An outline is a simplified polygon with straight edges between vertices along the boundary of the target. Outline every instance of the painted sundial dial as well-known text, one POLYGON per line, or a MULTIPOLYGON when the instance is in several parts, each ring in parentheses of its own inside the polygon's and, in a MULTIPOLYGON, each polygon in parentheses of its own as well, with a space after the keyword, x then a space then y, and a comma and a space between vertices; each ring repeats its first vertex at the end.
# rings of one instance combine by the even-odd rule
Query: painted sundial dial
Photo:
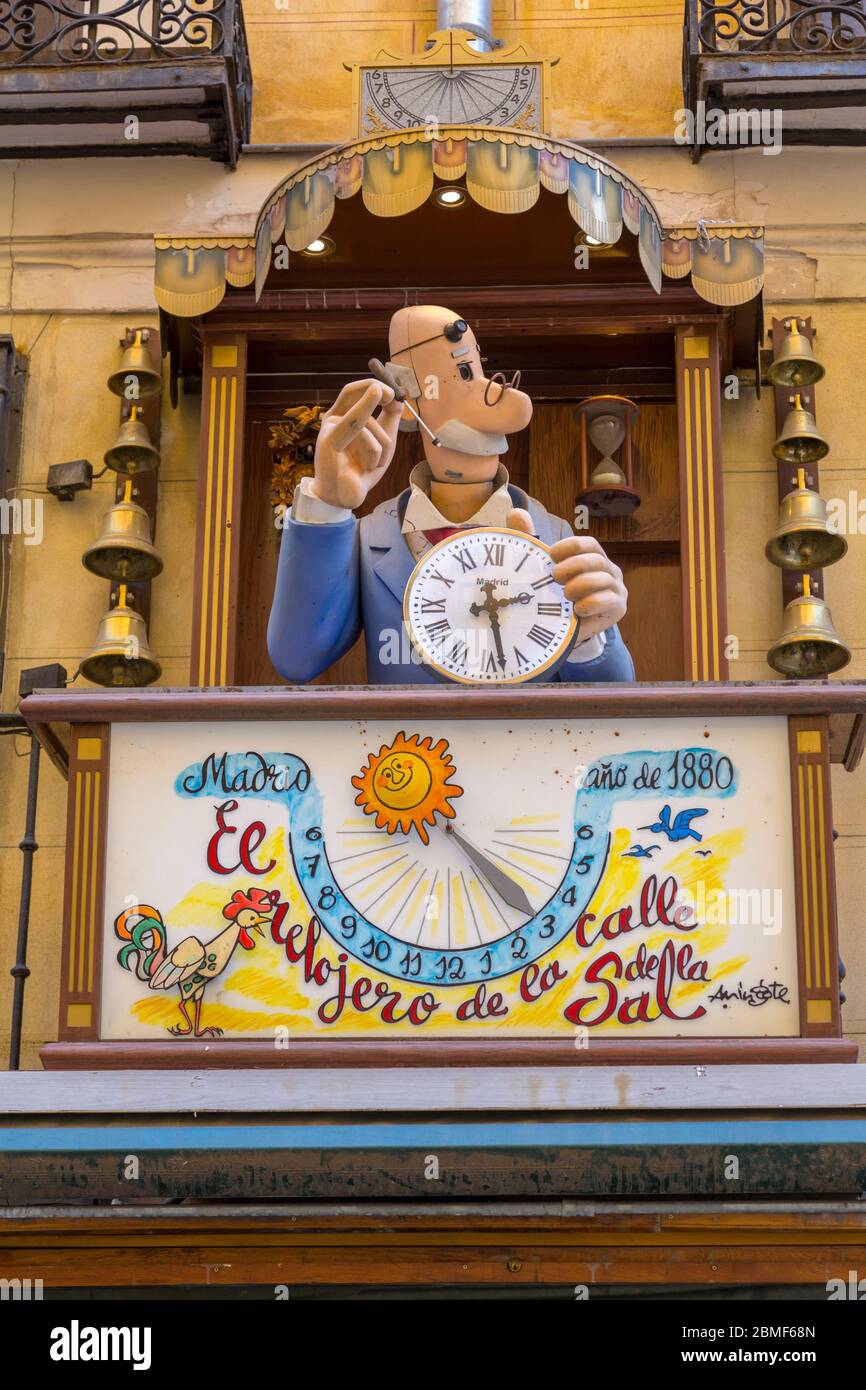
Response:
POLYGON ((432 123, 510 126, 517 124, 536 130, 541 128, 541 64, 491 64, 474 66, 445 65, 440 67, 426 65, 363 69, 361 75, 361 134, 369 134, 384 129, 403 129, 432 123))

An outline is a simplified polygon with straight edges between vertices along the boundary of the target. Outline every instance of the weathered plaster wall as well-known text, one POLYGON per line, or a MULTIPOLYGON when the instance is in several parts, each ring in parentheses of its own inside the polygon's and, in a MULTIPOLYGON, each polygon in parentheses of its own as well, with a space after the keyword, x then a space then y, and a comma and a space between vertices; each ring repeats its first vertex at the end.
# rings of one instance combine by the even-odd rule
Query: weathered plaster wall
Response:
MULTIPOLYGON (((512 0, 494 4, 494 33, 507 47, 521 41, 539 57, 558 58, 548 124, 552 134, 589 138, 621 135, 647 137, 671 134, 672 112, 681 106, 680 51, 683 11, 677 0, 595 0, 581 8, 572 0, 512 0)), ((335 142, 351 137, 352 78, 342 65, 370 61, 382 50, 393 55, 418 52, 436 25, 436 6, 401 3, 385 6, 375 0, 320 0, 246 0, 244 13, 256 82, 253 141, 264 143, 284 141, 289 121, 293 140, 335 142), (292 73, 316 73, 315 83, 304 85, 302 101, 291 83, 292 73)))
MULTIPOLYGON (((20 483, 40 493, 50 463, 84 456, 97 465, 117 430, 117 403, 104 386, 124 324, 154 322, 152 236, 156 233, 250 233, 266 193, 304 157, 300 151, 246 156, 233 174, 203 159, 0 161, 0 325, 31 356, 20 483)), ((785 150, 775 158, 751 152, 713 152, 695 167, 681 148, 617 148, 612 156, 648 190, 669 225, 702 217, 767 225, 767 313, 812 313, 828 374, 819 391, 819 421, 833 448, 821 471, 826 497, 863 487, 863 389, 859 379, 866 333, 866 244, 861 199, 863 156, 859 151, 785 150)), ((522 37, 537 53, 562 59, 554 70, 551 131, 578 139, 617 136, 671 138, 679 85, 681 4, 610 0, 580 10, 569 0, 540 3, 496 5, 495 31, 508 42, 522 37)), ((335 142, 350 136, 351 81, 342 61, 373 59, 380 48, 410 53, 434 26, 434 8, 329 0, 287 10, 269 0, 247 0, 245 11, 255 73, 255 142, 335 142)), ((68 506, 45 496, 43 545, 13 544, 4 709, 14 709, 20 668, 59 659, 72 673, 90 646, 106 602, 107 584, 88 575, 79 561, 112 499, 113 480, 106 477, 68 506)), ((779 628, 779 576, 762 558, 776 515, 772 401, 747 391, 723 411, 730 633, 741 643, 735 678, 767 678, 764 655, 779 628)), ((150 638, 169 683, 185 683, 189 648, 198 421, 195 400, 173 412, 165 400, 157 539, 167 567, 154 586, 150 638)), ((23 1064, 37 1066, 38 1045, 55 1035, 65 800, 60 776, 43 762, 23 1064)), ((848 966, 846 1030, 866 1043, 866 949, 857 911, 866 886, 863 778, 835 772, 842 949, 848 966)), ((25 741, 0 739, 0 1044, 5 1049, 12 986, 5 972, 13 960, 26 780, 25 741)), ((859 598, 866 576, 864 538, 851 535, 849 557, 826 577, 836 624, 855 654, 847 675, 866 676, 866 607, 859 598)))

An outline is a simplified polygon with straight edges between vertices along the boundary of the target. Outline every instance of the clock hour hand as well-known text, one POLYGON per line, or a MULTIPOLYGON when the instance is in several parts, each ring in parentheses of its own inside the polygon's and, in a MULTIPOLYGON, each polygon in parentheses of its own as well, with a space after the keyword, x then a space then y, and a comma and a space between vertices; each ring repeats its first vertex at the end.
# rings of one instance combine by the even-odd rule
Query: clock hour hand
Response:
POLYGON ((486 582, 482 586, 486 596, 484 604, 480 605, 475 603, 470 605, 470 613, 477 617, 486 612, 489 619, 499 662, 500 669, 504 671, 507 664, 503 648, 498 609, 504 601, 495 599, 493 593, 495 582, 486 582))
POLYGON ((485 594, 485 600, 483 604, 478 604, 473 602, 470 606, 470 613, 474 616, 479 616, 483 613, 487 613, 492 617, 496 612, 502 601, 498 600, 494 597, 495 581, 485 581, 480 585, 485 594))
POLYGON ((534 913, 533 905, 520 885, 499 867, 482 851, 473 844, 448 821, 443 828, 456 842, 467 857, 473 863, 480 873, 509 906, 530 916, 534 913))

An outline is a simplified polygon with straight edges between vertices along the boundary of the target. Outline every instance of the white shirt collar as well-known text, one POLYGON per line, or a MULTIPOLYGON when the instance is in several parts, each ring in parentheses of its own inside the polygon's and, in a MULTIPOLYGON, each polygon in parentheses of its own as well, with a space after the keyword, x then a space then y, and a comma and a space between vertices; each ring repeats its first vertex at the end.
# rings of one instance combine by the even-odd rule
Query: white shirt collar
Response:
MULTIPOLYGON (((432 474, 428 464, 422 461, 413 469, 409 479, 411 491, 401 528, 404 534, 451 527, 456 525, 443 516, 431 500, 430 493, 432 474)), ((514 504, 508 491, 509 475, 504 465, 500 463, 494 482, 494 490, 481 507, 472 517, 459 524, 459 528, 483 525, 504 526, 508 515, 514 504)))

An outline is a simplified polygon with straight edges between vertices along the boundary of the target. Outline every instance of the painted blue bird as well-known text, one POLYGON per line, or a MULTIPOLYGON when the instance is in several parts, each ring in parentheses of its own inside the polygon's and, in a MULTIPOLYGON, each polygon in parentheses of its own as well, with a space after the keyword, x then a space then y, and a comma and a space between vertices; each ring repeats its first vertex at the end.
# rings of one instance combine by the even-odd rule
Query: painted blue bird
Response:
POLYGON ((644 847, 635 843, 628 851, 624 853, 622 857, 651 857, 652 852, 657 850, 661 847, 657 845, 652 845, 644 847))
POLYGON ((661 809, 658 821, 651 825, 643 826, 637 828, 650 830, 654 833, 665 833, 670 841, 675 842, 691 837, 700 842, 703 836, 691 827, 691 822, 694 818, 708 814, 706 807, 678 811, 672 826, 670 820, 671 809, 669 804, 665 804, 661 809))

